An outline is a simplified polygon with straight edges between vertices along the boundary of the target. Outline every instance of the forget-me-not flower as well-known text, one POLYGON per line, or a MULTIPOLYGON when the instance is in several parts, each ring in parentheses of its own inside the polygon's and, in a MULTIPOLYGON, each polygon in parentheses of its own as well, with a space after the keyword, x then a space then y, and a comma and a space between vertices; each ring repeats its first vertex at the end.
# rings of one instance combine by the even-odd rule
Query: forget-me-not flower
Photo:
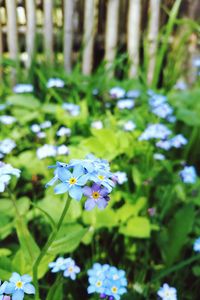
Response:
POLYGON ((6 164, 2 162, 0 162, 0 192, 4 192, 4 191, 6 187, 9 183, 11 179, 11 175, 18 177, 20 176, 21 171, 19 169, 13 168, 10 164, 6 164))
POLYGON ((66 267, 63 274, 64 277, 68 277, 73 280, 77 279, 76 278, 76 275, 80 272, 80 268, 78 267, 73 259, 69 258, 68 257, 66 267))
POLYGON ((31 283, 32 279, 31 276, 30 276, 26 274, 21 276, 21 275, 15 272, 14 272, 11 277, 7 286, 11 291, 12 296, 12 300, 23 300, 25 294, 35 294, 35 289, 33 285, 31 283))
POLYGON ((54 87, 59 88, 63 88, 65 84, 63 80, 59 78, 50 78, 47 83, 47 85, 46 83, 47 88, 52 88, 54 87))
POLYGON ((12 123, 16 122, 16 118, 12 116, 7 115, 3 115, 1 116, 0 117, 0 121, 2 124, 9 125, 14 124, 12 123))
POLYGON ((33 89, 33 85, 29 84, 18 84, 13 87, 13 92, 16 93, 32 93, 34 88, 33 89))
POLYGON ((196 182, 197 178, 197 174, 195 168, 192 166, 185 166, 183 170, 179 173, 181 178, 184 183, 187 183, 192 184, 196 182))
POLYGON ((83 193, 87 198, 86 202, 85 203, 85 208, 86 210, 90 210, 94 208, 96 206, 98 206, 99 209, 104 209, 108 204, 109 199, 108 194, 109 193, 107 189, 108 188, 103 187, 103 188, 99 185, 95 183, 91 186, 93 187, 85 186, 83 189, 83 193))
POLYGON ((132 99, 122 99, 117 101, 117 106, 120 110, 125 109, 132 109, 135 105, 135 101, 132 99))
POLYGON ((193 250, 196 252, 200 252, 200 237, 196 239, 193 246, 193 250))
POLYGON ((116 99, 122 98, 124 97, 126 92, 125 91, 123 88, 119 87, 114 87, 110 89, 109 93, 111 98, 116 99))
POLYGON ((177 300, 177 292, 175 288, 174 287, 170 287, 167 283, 164 283, 162 287, 158 290, 157 295, 163 300, 177 300))
POLYGON ((67 264, 69 260, 68 258, 58 257, 55 262, 53 262, 49 263, 49 268, 50 268, 52 273, 56 273, 60 271, 64 271, 66 268, 67 264))

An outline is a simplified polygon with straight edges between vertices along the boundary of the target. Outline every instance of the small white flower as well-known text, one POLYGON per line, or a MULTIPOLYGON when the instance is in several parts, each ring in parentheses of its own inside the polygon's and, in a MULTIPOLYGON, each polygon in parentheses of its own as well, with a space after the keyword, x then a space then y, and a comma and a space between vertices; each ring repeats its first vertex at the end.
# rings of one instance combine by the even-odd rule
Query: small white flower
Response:
POLYGON ((91 127, 97 129, 102 129, 103 128, 103 124, 102 121, 98 120, 97 121, 93 121, 91 124, 91 127))
POLYGON ((119 87, 114 87, 110 89, 109 93, 111 97, 111 98, 116 99, 122 98, 124 97, 126 92, 125 91, 123 88, 119 87))
POLYGON ((69 154, 69 148, 65 145, 60 145, 62 146, 58 146, 57 150, 57 154, 60 155, 65 155, 69 154))
POLYGON ((11 179, 11 175, 18 177, 20 176, 21 171, 18 169, 13 168, 10 164, 6 164, 2 162, 0 162, 0 192, 4 192, 4 191, 6 187, 9 183, 11 179))
POLYGON ((76 105, 72 103, 63 103, 62 108, 67 111, 68 111, 71 116, 78 116, 80 113, 80 106, 78 105, 76 105))
POLYGON ((56 135, 61 137, 64 136, 70 136, 71 134, 71 129, 63 126, 64 127, 62 127, 57 131, 56 135))
POLYGON ((122 99, 118 101, 117 102, 117 107, 120 109, 132 109, 134 107, 135 103, 136 102, 132 99, 122 99))
POLYGON ((36 133, 40 132, 40 128, 41 129, 39 124, 32 124, 30 127, 31 131, 35 133, 36 133))
POLYGON ((47 88, 57 87, 58 88, 63 88, 65 84, 63 80, 58 78, 50 78, 47 83, 47 85, 46 83, 47 88))
POLYGON ((159 153, 155 153, 153 156, 154 159, 157 160, 165 160, 165 156, 163 154, 159 153))
POLYGON ((6 115, 2 115, 4 116, 0 116, 0 122, 6 125, 9 125, 14 123, 15 121, 16 123, 16 118, 15 118, 12 116, 6 115))
POLYGON ((140 95, 140 91, 138 90, 130 90, 126 93, 126 97, 129 98, 138 98, 140 95))
POLYGON ((14 92, 17 93, 29 93, 33 92, 33 85, 29 84, 17 84, 13 89, 14 92))
POLYGON ((38 138, 45 138, 46 137, 46 133, 44 132, 38 132, 37 135, 38 138))
POLYGON ((163 288, 162 286, 157 293, 159 297, 163 300, 177 300, 177 292, 175 288, 174 287, 170 287, 167 283, 163 284, 163 288))
POLYGON ((125 131, 133 131, 136 127, 135 123, 132 121, 130 120, 126 122, 123 127, 125 131))
POLYGON ((52 125, 51 121, 46 121, 40 124, 40 128, 43 129, 50 128, 52 125))
POLYGON ((128 181, 127 174, 124 172, 117 171, 119 172, 115 172, 113 175, 116 177, 117 183, 121 185, 122 184, 128 181))
POLYGON ((40 160, 41 159, 48 157, 55 157, 57 153, 56 148, 55 146, 47 144, 43 145, 42 147, 38 148, 36 154, 37 152, 37 156, 40 160))
POLYGON ((8 154, 16 147, 16 143, 11 139, 7 138, 8 139, 5 139, 1 141, 0 142, 0 153, 4 154, 8 154))

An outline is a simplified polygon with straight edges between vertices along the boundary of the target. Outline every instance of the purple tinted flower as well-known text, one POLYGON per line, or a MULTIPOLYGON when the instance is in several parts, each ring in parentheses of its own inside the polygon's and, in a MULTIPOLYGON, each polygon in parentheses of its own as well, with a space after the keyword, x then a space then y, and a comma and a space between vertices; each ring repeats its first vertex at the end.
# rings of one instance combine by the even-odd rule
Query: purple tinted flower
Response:
POLYGON ((88 197, 85 203, 85 209, 87 210, 91 210, 96 206, 98 206, 99 209, 103 209, 107 206, 109 198, 108 197, 108 189, 104 187, 102 189, 101 185, 94 183, 92 186, 92 187, 85 186, 83 189, 83 194, 88 197))

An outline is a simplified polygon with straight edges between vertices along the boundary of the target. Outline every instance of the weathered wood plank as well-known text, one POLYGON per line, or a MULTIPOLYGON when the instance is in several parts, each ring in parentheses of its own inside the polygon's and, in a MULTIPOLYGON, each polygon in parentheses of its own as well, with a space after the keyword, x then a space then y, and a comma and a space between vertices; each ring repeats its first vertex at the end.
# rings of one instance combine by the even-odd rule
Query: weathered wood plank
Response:
POLYGON ((71 58, 72 60, 73 39, 73 21, 74 9, 75 1, 73 0, 64 0, 64 44, 64 66, 67 73, 70 73, 72 68, 72 63, 71 58))
POLYGON ((53 51, 53 0, 44 0, 43 6, 44 12, 44 29, 43 27, 44 33, 44 47, 46 59, 47 62, 53 63, 53 56, 54 58, 53 51))
POLYGON ((26 47, 28 56, 27 65, 28 69, 31 65, 35 50, 35 46, 36 28, 36 12, 35 1, 33 0, 26 0, 26 7, 27 23, 26 42, 26 47))
POLYGON ((82 72, 87 75, 91 74, 93 62, 93 55, 94 39, 96 28, 95 23, 96 25, 96 15, 97 9, 96 11, 97 0, 85 0, 84 22, 84 28, 83 43, 84 47, 83 51, 83 55, 82 72))
POLYGON ((108 3, 107 10, 106 23, 106 27, 105 46, 105 59, 107 62, 107 67, 109 68, 111 67, 115 57, 117 45, 118 37, 118 31, 119 11, 119 0, 109 0, 108 3))
POLYGON ((128 23, 128 34, 127 47, 128 53, 131 63, 129 74, 130 77, 136 77, 138 73, 139 62, 140 42, 140 34, 141 30, 140 26, 141 20, 141 0, 130 0, 129 2, 128 23))

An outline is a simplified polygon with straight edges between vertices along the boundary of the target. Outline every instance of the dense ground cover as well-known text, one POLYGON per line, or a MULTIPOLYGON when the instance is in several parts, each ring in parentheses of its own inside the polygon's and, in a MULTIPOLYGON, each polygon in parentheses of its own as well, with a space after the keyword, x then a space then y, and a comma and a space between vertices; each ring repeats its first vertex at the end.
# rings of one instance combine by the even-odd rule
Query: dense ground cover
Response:
MULTIPOLYGON (((6 84, 2 85, 0 110, 0 154, 2 161, 0 167, 0 189, 1 193, 0 216, 0 277, 2 281, 8 280, 13 272, 32 275, 38 298, 38 278, 40 299, 99 299, 99 293, 109 295, 111 299, 119 299, 116 289, 109 293, 110 283, 104 281, 105 273, 110 274, 106 280, 117 274, 121 279, 116 282, 116 287, 123 295, 120 299, 176 299, 175 290, 171 290, 166 286, 160 290, 164 283, 177 289, 177 299, 199 299, 199 280, 200 272, 198 252, 200 248, 198 242, 193 246, 200 233, 199 210, 200 202, 198 168, 199 161, 200 91, 197 84, 191 89, 180 85, 169 91, 152 91, 143 84, 129 80, 119 81, 98 73, 89 79, 76 73, 58 80, 50 80, 40 71, 31 85, 17 86, 12 90, 6 84), (99 192, 103 186, 107 189, 95 198, 87 188, 83 187, 83 191, 70 192, 69 187, 45 185, 56 175, 62 184, 71 178, 68 173, 69 167, 57 164, 57 169, 47 169, 58 161, 67 164, 71 162, 70 171, 74 171, 76 165, 72 159, 84 159, 90 153, 103 160, 97 160, 89 155, 89 160, 78 162, 84 169, 76 171, 83 182, 78 186, 85 186, 87 181, 80 177, 94 172, 92 177, 87 178, 88 186, 92 187, 92 192, 99 192), (96 264, 96 271, 90 271, 90 289, 87 272, 95 263, 108 264, 126 272, 120 272, 105 265, 100 278, 108 287, 101 289, 102 283, 94 281, 101 266, 96 264), (68 196, 68 190, 72 198, 69 208, 61 225, 59 221, 68 196), (52 264, 58 257, 70 257, 76 262, 77 268, 70 259, 52 264), (49 247, 44 248, 47 239, 52 237, 53 230, 53 237, 49 247), (96 175, 105 176, 106 182, 97 180, 96 175), (172 292, 172 297, 164 296, 164 292, 172 292), (66 272, 68 267, 72 267, 72 273, 66 272), (97 189, 93 186, 94 182, 99 185, 97 189), (104 159, 109 162, 110 170, 104 159)), ((18 287, 13 293, 17 291, 33 292, 33 288, 25 288, 30 280, 22 287, 19 282, 24 281, 15 274, 11 281, 18 287)), ((26 295, 25 299, 32 299, 35 297, 26 295)))

